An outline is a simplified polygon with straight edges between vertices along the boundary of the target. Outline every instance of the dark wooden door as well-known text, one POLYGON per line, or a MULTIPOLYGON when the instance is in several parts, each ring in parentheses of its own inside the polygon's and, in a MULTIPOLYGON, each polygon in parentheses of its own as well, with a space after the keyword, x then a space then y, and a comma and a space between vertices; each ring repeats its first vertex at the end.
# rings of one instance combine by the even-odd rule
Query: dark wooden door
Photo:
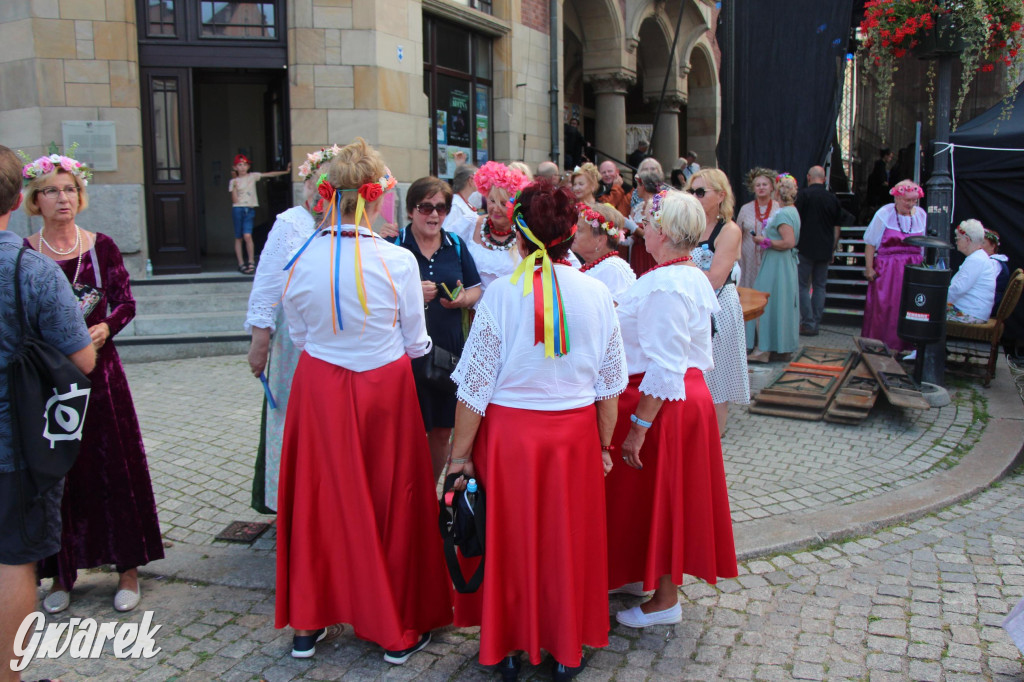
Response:
POLYGON ((194 185, 192 89, 190 68, 142 68, 144 149, 149 254, 156 274, 188 273, 201 271, 194 185))

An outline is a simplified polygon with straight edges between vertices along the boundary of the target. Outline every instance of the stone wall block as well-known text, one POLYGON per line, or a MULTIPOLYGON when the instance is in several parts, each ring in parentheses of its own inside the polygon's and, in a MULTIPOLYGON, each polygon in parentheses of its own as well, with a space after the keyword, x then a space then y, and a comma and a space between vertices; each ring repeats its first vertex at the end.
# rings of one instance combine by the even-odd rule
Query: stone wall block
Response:
POLYGON ((352 0, 352 28, 359 30, 373 30, 377 28, 377 4, 376 0, 352 0))
POLYGON ((389 69, 378 69, 379 94, 378 99, 379 108, 391 112, 406 113, 410 111, 409 92, 409 76, 405 73, 389 69))
POLYGON ((291 114, 291 136, 293 145, 323 145, 328 138, 328 111, 311 109, 293 110, 291 114))
POLYGON ((331 29, 348 29, 352 28, 352 11, 351 7, 336 7, 316 6, 313 8, 314 26, 318 28, 331 29))
POLYGON ((33 20, 22 20, 5 23, 0 23, 0 63, 20 61, 33 56, 33 20))
POLYGON ((297 29, 308 28, 313 28, 313 5, 312 0, 291 0, 288 4, 290 12, 290 20, 289 25, 297 29))
POLYGON ((342 52, 340 47, 327 47, 325 50, 324 63, 328 65, 337 66, 342 65, 342 52))
POLYGON ((31 59, 24 59, 19 61, 0 63, 0 82, 3 86, 0 90, 0 110, 29 108, 37 105, 37 75, 31 59))
POLYGON ((92 184, 88 187, 89 199, 89 208, 76 217, 76 223, 87 230, 101 232, 112 238, 123 254, 137 253, 143 247, 140 226, 145 224, 144 211, 143 185, 140 176, 136 179, 139 184, 92 184))
POLYGON ((35 59, 37 91, 39 98, 38 102, 39 106, 64 106, 66 102, 65 96, 64 63, 61 59, 35 59))
POLYGON ((93 40, 76 40, 76 55, 78 59, 89 60, 95 59, 94 43, 93 40))
POLYGON ((109 83, 110 77, 108 63, 103 61, 65 60, 64 65, 64 69, 65 79, 67 83, 109 83))
POLYGON ((317 65, 312 68, 314 77, 312 82, 318 87, 353 87, 354 83, 354 67, 346 66, 317 65))
MULTIPOLYGON (((32 41, 29 45, 34 44, 34 53, 36 58, 76 58, 77 52, 73 21, 50 19, 36 19, 31 22, 32 41)), ((10 45, 5 40, 4 45, 4 52, 6 53, 10 45)), ((6 26, 11 27, 18 26, 19 22, 6 26)), ((21 56, 32 53, 30 48, 28 52, 24 52, 21 56)), ((27 27, 23 26, 17 30, 25 31, 27 27)))
POLYGON ((354 94, 353 88, 333 87, 315 87, 315 100, 317 109, 353 109, 354 94))
POLYGON ((23 109, 10 110, 0 109, 0 139, 7 146, 13 149, 22 149, 31 155, 31 147, 39 145, 41 127, 40 110, 37 106, 23 109))
POLYGON ((131 61, 109 61, 111 94, 111 106, 118 107, 138 108, 141 104, 140 83, 137 62, 131 61))
POLYGON ((88 20, 75 20, 75 29, 76 39, 83 40, 91 40, 94 38, 93 31, 93 22, 88 20))
MULTIPOLYGON (((62 143, 62 122, 66 120, 98 120, 98 107, 82 106, 67 106, 65 107, 50 107, 38 109, 36 115, 41 119, 37 137, 29 144, 35 146, 39 145, 41 153, 53 140, 59 147, 62 143)), ((79 88, 100 87, 79 84, 72 87, 79 88)))
POLYGON ((375 35, 372 31, 358 30, 342 30, 341 35, 341 58, 343 64, 373 66, 378 64, 375 48, 375 35))
POLYGON ((62 19, 101 20, 106 20, 106 0, 59 0, 60 15, 62 19))
POLYGON ((300 64, 319 64, 324 63, 324 38, 323 31, 318 29, 297 29, 294 31, 295 57, 295 63, 300 64))
POLYGON ((141 118, 141 110, 132 108, 100 108, 99 113, 99 120, 116 122, 116 136, 118 147, 125 146, 141 147, 142 143, 141 118))
POLYGON ((32 4, 30 0, 4 0, 0 5, 0 23, 12 22, 32 18, 32 4))
POLYGON ((132 0, 105 0, 106 18, 108 21, 121 22, 130 20, 134 21, 136 13, 132 12, 130 18, 128 13, 130 5, 133 5, 132 0))
POLYGON ((107 107, 111 106, 110 84, 91 84, 67 83, 65 87, 66 104, 70 107, 107 107))
MULTIPOLYGON (((337 110, 326 112, 327 118, 327 133, 323 138, 340 145, 348 144, 357 136, 362 137, 374 146, 379 142, 378 127, 378 113, 373 111, 356 110, 337 110)), ((293 118, 293 132, 295 123, 293 118)))
POLYGON ((94 22, 95 58, 103 60, 129 60, 129 48, 127 40, 128 37, 125 24, 118 22, 94 22))
MULTIPOLYGON (((91 192, 94 187, 102 187, 110 184, 137 183, 142 183, 144 176, 144 159, 142 146, 126 146, 118 144, 118 171, 98 172, 94 175, 94 182, 91 182, 89 188, 91 192)), ((118 141, 120 144, 120 129, 118 141)))

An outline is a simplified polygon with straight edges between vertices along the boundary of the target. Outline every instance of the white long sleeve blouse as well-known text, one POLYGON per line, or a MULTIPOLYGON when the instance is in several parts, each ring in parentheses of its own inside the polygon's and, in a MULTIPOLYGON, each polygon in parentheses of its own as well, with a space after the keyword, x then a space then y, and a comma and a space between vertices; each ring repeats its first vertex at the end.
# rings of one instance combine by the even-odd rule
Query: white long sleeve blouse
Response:
POLYGON ((291 336, 296 347, 319 359, 353 371, 368 371, 395 361, 405 354, 412 358, 421 357, 430 350, 431 341, 426 332, 424 302, 417 263, 412 253, 372 234, 362 226, 360 240, 361 260, 369 313, 365 318, 357 296, 355 267, 355 237, 341 237, 340 288, 341 327, 335 331, 332 325, 333 260, 332 240, 327 230, 312 241, 295 264, 283 302, 291 336))
POLYGON ((711 315, 721 309, 707 276, 699 268, 686 265, 673 265, 649 270, 623 295, 616 310, 619 319, 629 375, 644 374, 639 389, 642 393, 665 400, 686 400, 685 373, 691 367, 706 371, 713 368, 711 315))
POLYGON ((983 320, 988 320, 994 305, 996 277, 988 255, 979 248, 966 258, 952 278, 949 287, 947 301, 964 313, 983 320))
POLYGON ((299 206, 288 209, 277 216, 260 257, 248 303, 248 312, 244 327, 246 332, 251 332, 253 327, 276 329, 275 318, 287 278, 287 273, 283 269, 290 257, 308 238, 316 228, 314 217, 303 207, 299 206))
POLYGON ((613 299, 617 304, 621 296, 636 282, 636 276, 626 260, 620 257, 613 256, 603 260, 592 267, 584 271, 585 274, 604 283, 612 294, 613 299))
POLYGON ((581 407, 619 395, 628 383, 624 354, 613 302, 608 288, 569 266, 555 265, 569 330, 570 352, 561 357, 545 358, 543 343, 535 345, 534 294, 524 297, 522 280, 513 285, 509 276, 498 278, 484 292, 459 364, 451 378, 459 385, 458 399, 481 416, 490 403, 521 409, 559 411, 581 407))

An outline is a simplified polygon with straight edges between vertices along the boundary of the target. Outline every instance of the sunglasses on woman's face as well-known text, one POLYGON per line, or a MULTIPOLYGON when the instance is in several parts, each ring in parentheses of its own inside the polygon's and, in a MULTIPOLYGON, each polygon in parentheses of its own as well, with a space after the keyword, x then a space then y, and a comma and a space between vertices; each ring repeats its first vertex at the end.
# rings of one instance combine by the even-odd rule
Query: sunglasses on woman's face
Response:
POLYGON ((705 198, 706 194, 706 189, 702 187, 692 188, 685 190, 690 194, 695 196, 699 199, 705 198))
POLYGON ((435 211, 441 216, 446 215, 448 211, 446 204, 442 203, 434 205, 434 204, 424 202, 415 205, 416 211, 425 216, 429 216, 435 211))

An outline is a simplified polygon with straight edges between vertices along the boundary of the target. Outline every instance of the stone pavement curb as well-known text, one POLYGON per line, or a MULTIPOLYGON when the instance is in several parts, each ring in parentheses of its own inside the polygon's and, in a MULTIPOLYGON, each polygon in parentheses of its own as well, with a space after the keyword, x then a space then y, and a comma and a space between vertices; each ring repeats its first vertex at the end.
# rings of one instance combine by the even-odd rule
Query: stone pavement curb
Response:
MULTIPOLYGON (((911 521, 978 494, 1013 469, 1024 457, 1024 411, 1005 363, 1000 363, 996 378, 985 392, 990 418, 978 442, 953 468, 902 488, 850 504, 829 506, 812 512, 797 512, 738 523, 734 526, 738 561, 746 561, 762 556, 790 552, 826 542, 867 534, 884 527, 911 521)), ((166 558, 140 568, 143 575, 243 588, 270 590, 275 589, 275 553, 271 551, 176 542, 166 558)))

